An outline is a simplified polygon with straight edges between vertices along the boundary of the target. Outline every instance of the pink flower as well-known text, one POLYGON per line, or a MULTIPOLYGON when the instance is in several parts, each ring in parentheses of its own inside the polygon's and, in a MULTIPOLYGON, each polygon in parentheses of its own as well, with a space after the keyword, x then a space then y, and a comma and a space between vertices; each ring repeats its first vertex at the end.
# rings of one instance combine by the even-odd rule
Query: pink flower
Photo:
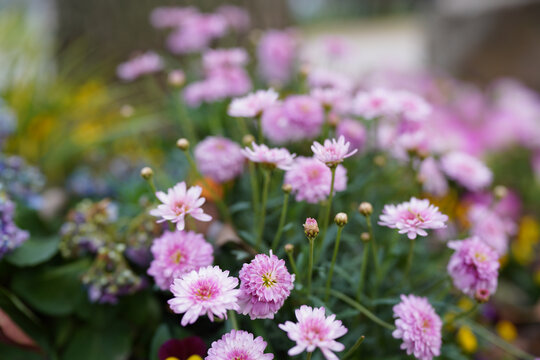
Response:
POLYGON ((345 90, 338 88, 315 88, 311 90, 310 95, 327 109, 329 109, 338 113, 343 113, 348 110, 348 108, 350 105, 350 98, 349 94, 345 90))
POLYGON ((357 152, 357 148, 349 152, 350 143, 345 141, 345 137, 340 136, 338 140, 334 139, 326 139, 324 142, 324 146, 319 143, 316 140, 311 147, 315 158, 330 167, 333 167, 342 162, 346 158, 351 156, 357 152))
POLYGON ((425 119, 430 115, 431 111, 431 106, 421 97, 413 93, 406 91, 397 91, 395 94, 395 99, 397 108, 399 113, 406 117, 406 119, 416 121, 425 119))
POLYGON ((393 331, 392 336, 397 339, 402 339, 401 349, 406 350, 408 355, 413 354, 415 358, 422 360, 431 360, 435 356, 439 356, 442 341, 441 336, 442 321, 426 298, 409 295, 401 295, 401 302, 393 307, 394 317, 396 318, 395 323, 397 329, 393 331))
POLYGON ((487 301, 490 296, 496 291, 498 279, 499 257, 496 251, 481 241, 478 237, 474 237, 460 241, 450 241, 447 246, 455 251, 450 260, 447 267, 448 272, 452 278, 454 285, 465 294, 482 302, 487 301))
POLYGON ((308 77, 308 83, 311 88, 324 88, 339 89, 343 91, 348 93, 353 89, 354 85, 349 77, 341 73, 324 68, 318 68, 310 71, 308 77))
POLYGON ((472 205, 468 213, 468 218, 471 224, 471 234, 478 236, 481 240, 492 248, 496 250, 499 255, 504 255, 507 253, 510 236, 514 234, 516 230, 516 224, 508 217, 501 216, 495 211, 484 205, 472 205))
POLYGON ((259 145, 252 143, 252 150, 248 147, 242 150, 243 155, 251 161, 257 163, 259 163, 267 167, 272 169, 276 167, 283 170, 288 170, 292 165, 295 154, 291 155, 287 149, 283 148, 268 148, 265 144, 259 145))
POLYGON ((230 28, 240 32, 248 30, 250 26, 251 20, 248 11, 243 8, 237 6, 231 5, 222 5, 216 9, 216 12, 224 17, 229 27, 230 28))
POLYGON ((204 68, 207 73, 211 72, 217 69, 241 67, 247 64, 248 60, 248 54, 244 49, 240 48, 232 48, 228 49, 210 49, 205 52, 202 59, 204 68))
POLYGON ((216 182, 222 183, 233 179, 242 173, 245 160, 239 145, 232 141, 226 138, 218 136, 211 136, 206 138, 195 147, 194 154, 198 169, 204 175, 209 177, 216 182))
POLYGON ((426 192, 436 196, 442 196, 446 194, 448 190, 448 183, 437 162, 433 157, 429 157, 421 162, 418 176, 422 183, 423 189, 426 192))
POLYGON ((164 6, 162 7, 157 7, 151 12, 150 19, 151 24, 156 28, 173 28, 181 26, 190 16, 198 13, 198 10, 194 7, 184 7, 164 6))
POLYGON ((156 197, 163 203, 156 208, 150 211, 150 215, 162 218, 157 221, 159 223, 169 221, 176 223, 176 226, 179 231, 183 230, 185 226, 185 216, 189 215, 197 220, 205 222, 209 221, 213 218, 204 212, 201 206, 205 203, 205 198, 201 197, 202 188, 198 186, 194 186, 186 189, 186 182, 181 182, 168 190, 167 194, 160 191, 156 192, 156 197))
POLYGON ((290 80, 296 56, 297 44, 296 35, 290 30, 269 30, 264 33, 261 38, 257 48, 257 52, 259 72, 265 81, 272 84, 285 84, 290 80))
POLYGON ((460 152, 452 152, 445 155, 441 158, 441 166, 446 175, 470 191, 478 191, 490 185, 492 181, 492 173, 488 167, 482 162, 473 156, 460 152))
MULTIPOLYGON (((295 160, 293 165, 285 174, 284 183, 291 185, 296 201, 306 201, 309 203, 317 203, 328 198, 330 193, 331 181, 331 170, 324 164, 314 158, 300 157, 295 160)), ((343 166, 338 165, 335 176, 334 191, 342 191, 346 189, 347 181, 347 171, 343 166)))
POLYGON ((427 236, 425 229, 439 229, 447 227, 445 223, 449 218, 445 215, 440 213, 438 207, 429 203, 429 200, 425 199, 421 200, 413 197, 409 201, 396 205, 384 205, 383 213, 380 217, 379 225, 386 226, 390 228, 398 228, 400 234, 406 233, 409 239, 415 239, 417 235, 423 236, 427 236))
POLYGON ((165 231, 161 237, 154 240, 151 249, 153 260, 147 273, 152 276, 158 286, 163 290, 168 290, 174 279, 192 271, 212 264, 213 260, 213 248, 201 235, 194 232, 189 232, 179 231, 173 232, 165 231))
POLYGON ((315 351, 317 347, 321 350, 324 356, 328 360, 338 360, 338 358, 333 352, 339 352, 344 350, 344 345, 334 340, 347 333, 347 329, 343 326, 341 321, 335 319, 335 315, 325 316, 325 307, 315 308, 304 305, 295 311, 298 322, 294 323, 288 320, 285 324, 279 324, 280 329, 286 331, 289 338, 297 344, 288 351, 289 356, 297 355, 304 351, 311 352, 315 351))
POLYGON ((241 98, 233 99, 229 106, 228 111, 229 116, 236 117, 240 117, 253 118, 261 115, 263 111, 270 107, 277 102, 279 95, 271 88, 267 90, 259 90, 253 93, 247 95, 241 98))
POLYGON ((248 264, 244 264, 239 273, 239 277, 241 282, 239 299, 240 311, 244 315, 249 314, 251 319, 264 318, 268 318, 273 319, 275 314, 283 305, 294 286, 295 275, 291 275, 286 268, 284 260, 280 260, 270 251, 270 256, 263 254, 259 254, 248 264))
POLYGON ((292 125, 282 104, 278 103, 266 109, 263 113, 261 119, 261 125, 264 136, 276 144, 283 144, 289 142, 294 136, 295 129, 292 132, 292 125))
POLYGON ((353 149, 358 149, 359 151, 363 148, 366 141, 366 130, 363 124, 359 121, 347 118, 339 122, 336 131, 336 135, 339 137, 343 136, 346 141, 350 143, 353 149))
POLYGON ((256 338, 250 333, 240 330, 232 330, 226 334, 219 340, 213 342, 205 360, 272 360, 275 356, 272 354, 264 354, 267 344, 260 336, 256 338))
POLYGON ((198 271, 194 270, 180 278, 175 279, 170 289, 174 296, 168 303, 172 311, 179 314, 184 313, 181 323, 182 327, 193 323, 202 315, 207 315, 212 322, 215 316, 219 318, 227 318, 227 310, 238 310, 238 300, 239 290, 235 289, 238 284, 238 279, 234 277, 229 277, 229 271, 223 271, 217 266, 201 267, 198 271))
POLYGON ((209 46, 212 40, 224 36, 227 30, 227 23, 224 17, 219 14, 205 14, 196 12, 186 17, 177 28, 167 39, 167 45, 170 51, 176 54, 181 54, 197 52, 204 50, 209 46))
POLYGON ((353 114, 369 119, 379 118, 385 116, 394 115, 397 111, 397 106, 395 94, 391 91, 384 89, 376 89, 368 92, 359 92, 355 97, 352 104, 352 110, 353 114))
POLYGON ((137 56, 133 58, 128 61, 121 64, 117 67, 117 76, 121 79, 125 81, 132 81, 143 75, 160 71, 163 67, 163 63, 161 57, 154 52, 150 51, 143 54, 137 56))

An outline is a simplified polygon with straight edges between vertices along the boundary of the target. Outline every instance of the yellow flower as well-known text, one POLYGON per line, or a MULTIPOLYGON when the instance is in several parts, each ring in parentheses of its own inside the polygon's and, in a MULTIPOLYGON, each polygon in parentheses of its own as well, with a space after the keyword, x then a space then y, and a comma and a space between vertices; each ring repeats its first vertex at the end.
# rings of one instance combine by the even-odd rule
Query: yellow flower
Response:
POLYGON ((505 340, 510 342, 514 340, 517 336, 517 330, 514 324, 509 321, 505 320, 500 320, 496 325, 496 330, 499 335, 500 336, 505 340))
POLYGON ((468 326, 463 326, 458 330, 457 335, 457 341, 461 348, 467 353, 474 353, 476 350, 478 345, 476 337, 472 331, 468 326))
POLYGON ((540 242, 540 226, 534 218, 530 216, 524 216, 521 221, 517 238, 511 245, 512 253, 517 262, 523 265, 530 264, 534 259, 534 247, 540 242))

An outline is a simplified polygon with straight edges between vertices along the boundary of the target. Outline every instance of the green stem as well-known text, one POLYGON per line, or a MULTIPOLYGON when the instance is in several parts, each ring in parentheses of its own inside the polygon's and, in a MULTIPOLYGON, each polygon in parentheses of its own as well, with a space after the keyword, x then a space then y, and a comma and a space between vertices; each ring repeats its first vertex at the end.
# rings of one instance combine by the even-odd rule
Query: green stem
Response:
POLYGON ((287 252, 287 253, 291 267, 295 275, 296 281, 299 281, 300 279, 296 264, 294 259, 293 254, 292 252, 287 252))
POLYGON ((357 295, 357 298, 359 301, 362 294, 365 281, 365 275, 367 267, 369 250, 370 245, 371 241, 364 243, 362 262, 361 267, 360 274, 360 278, 357 295))
POLYGON ((312 279, 313 265, 314 245, 314 241, 313 239, 309 239, 310 247, 310 253, 308 263, 308 271, 307 286, 307 290, 308 298, 311 294, 311 287, 312 279))
MULTIPOLYGON (((254 214, 254 218, 257 219, 258 218, 259 206, 259 187, 256 170, 255 165, 253 162, 249 162, 248 164, 250 176, 250 181, 252 190, 253 210, 254 214)), ((257 223, 258 222, 254 221, 254 229, 256 232, 257 223)))
POLYGON ((365 336, 362 335, 350 349, 343 357, 342 359, 345 360, 353 355, 354 353, 363 342, 365 340, 365 336))
POLYGON ((262 128, 262 123, 261 116, 258 116, 257 119, 257 125, 258 139, 258 143, 259 145, 264 143, 264 140, 262 128))
POLYGON ((366 216, 366 221, 370 238, 371 247, 375 270, 377 282, 380 280, 380 269, 378 257, 378 253, 376 241, 373 230, 373 228, 371 220, 371 216, 366 216))
POLYGON ((333 275, 333 272, 338 253, 341 235, 343 228, 343 226, 338 226, 338 230, 337 232, 335 245, 330 268, 326 284, 325 301, 326 302, 328 301, 330 288, 333 275))
POLYGON ((278 229, 272 243, 271 249, 272 248, 274 252, 277 252, 277 250, 285 222, 287 211, 289 195, 289 192, 285 192, 284 195, 283 205, 279 222, 278 229))
POLYGON ((307 354, 307 358, 305 359, 310 360, 311 360, 312 356, 312 352, 308 352, 307 354))
POLYGON ((261 248, 263 237, 265 221, 266 211, 266 206, 268 195, 271 176, 271 171, 267 169, 263 169, 264 180, 263 184, 262 197, 261 206, 259 214, 259 218, 257 236, 257 247, 260 251, 261 248))
POLYGON ((229 310, 228 312, 228 316, 231 322, 232 328, 236 330, 239 330, 238 322, 236 316, 236 314, 234 310, 229 310))
POLYGON ((150 188, 152 191, 154 196, 156 196, 157 190, 154 182, 153 177, 148 178, 150 179, 145 179, 148 184, 149 184, 150 188))
POLYGON ((414 252, 415 239, 411 239, 410 241, 409 252, 408 254, 406 268, 405 273, 405 277, 408 277, 412 263, 414 252))
MULTIPOLYGON (((198 138, 197 137, 195 128, 192 120, 189 116, 187 112, 184 104, 182 100, 177 102, 177 109, 179 113, 180 121, 182 126, 186 132, 187 136, 186 137, 191 141, 197 142, 198 138)), ((180 92, 176 92, 176 99, 182 99, 180 92)))
POLYGON ((323 224, 321 230, 321 236, 319 236, 318 245, 319 249, 324 242, 328 226, 334 191, 335 175, 336 170, 337 166, 333 166, 331 167, 330 167, 332 175, 331 179, 330 194, 329 192, 328 202, 321 223, 323 224))

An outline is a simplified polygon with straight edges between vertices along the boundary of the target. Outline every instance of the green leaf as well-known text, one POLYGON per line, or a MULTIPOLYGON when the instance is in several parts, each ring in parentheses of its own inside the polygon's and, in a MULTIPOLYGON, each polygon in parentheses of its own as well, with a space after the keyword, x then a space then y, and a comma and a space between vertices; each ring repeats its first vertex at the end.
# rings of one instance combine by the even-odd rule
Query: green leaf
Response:
POLYGON ((70 360, 74 359, 81 360, 90 360, 103 359, 120 360, 127 359, 129 355, 131 346, 131 335, 129 326, 121 323, 110 323, 108 327, 98 329, 89 327, 77 329, 61 358, 63 360, 70 360))
POLYGON ((44 360, 45 357, 29 350, 24 349, 13 346, 7 345, 9 344, 0 343, 0 354, 2 354, 2 359, 17 360, 44 360))
POLYGON ((90 265, 90 259, 83 259, 76 262, 54 268, 48 268, 38 271, 34 269, 17 272, 13 277, 12 287, 14 292, 16 293, 34 308, 49 315, 66 315, 72 313, 75 307, 86 294, 81 283, 80 278, 83 273, 90 265))
POLYGON ((166 324, 161 324, 157 329, 152 339, 150 348, 149 359, 152 360, 158 360, 158 351, 160 346, 166 341, 173 337, 168 328, 166 324))
POLYGON ((48 260, 54 256, 57 252, 60 238, 56 236, 52 237, 44 238, 31 238, 24 243, 5 258, 10 263, 18 267, 35 266, 48 260))

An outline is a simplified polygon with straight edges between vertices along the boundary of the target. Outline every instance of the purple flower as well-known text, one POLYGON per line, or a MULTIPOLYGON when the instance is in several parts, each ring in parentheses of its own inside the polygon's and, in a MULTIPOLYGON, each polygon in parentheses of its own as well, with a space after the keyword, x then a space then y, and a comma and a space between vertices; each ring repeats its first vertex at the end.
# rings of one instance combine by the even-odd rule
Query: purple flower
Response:
POLYGON ((0 259, 6 254, 23 244, 29 237, 29 232, 19 229, 14 222, 14 218, 15 204, 7 198, 5 194, 1 192, 1 184, 0 187, 0 259))
POLYGON ((272 354, 264 354, 267 344, 261 336, 254 338, 253 334, 240 330, 232 330, 220 339, 212 343, 211 347, 205 360, 272 360, 275 356, 272 354))
POLYGON ((194 154, 198 169, 204 175, 219 183, 226 182, 233 179, 242 173, 245 160, 239 145, 232 141, 226 138, 218 136, 211 136, 206 138, 195 147, 194 154))

